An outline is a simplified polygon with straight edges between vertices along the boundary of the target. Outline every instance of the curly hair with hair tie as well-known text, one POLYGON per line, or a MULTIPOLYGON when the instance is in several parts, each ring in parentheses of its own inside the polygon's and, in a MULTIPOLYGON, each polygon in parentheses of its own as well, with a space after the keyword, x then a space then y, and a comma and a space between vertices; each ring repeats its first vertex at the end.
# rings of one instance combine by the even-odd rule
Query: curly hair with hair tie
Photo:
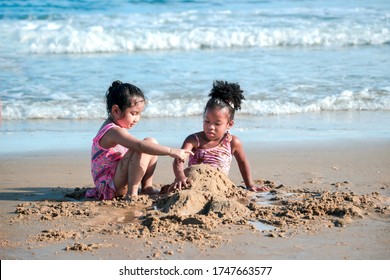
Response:
POLYGON ((210 92, 209 96, 210 98, 205 107, 205 111, 210 108, 216 108, 221 109, 226 108, 229 113, 230 119, 233 120, 234 118, 235 111, 240 110, 242 101, 245 99, 243 92, 238 83, 230 83, 226 81, 214 81, 213 86, 210 92))

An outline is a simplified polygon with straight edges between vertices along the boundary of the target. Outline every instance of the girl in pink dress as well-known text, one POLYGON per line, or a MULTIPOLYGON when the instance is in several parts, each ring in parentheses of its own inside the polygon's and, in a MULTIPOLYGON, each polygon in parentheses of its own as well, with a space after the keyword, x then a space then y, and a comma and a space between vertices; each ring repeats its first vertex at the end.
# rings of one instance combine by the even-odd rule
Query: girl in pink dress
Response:
MULTIPOLYGON (((237 83, 229 83, 225 81, 215 81, 213 87, 209 96, 211 97, 206 105, 203 118, 203 131, 197 132, 188 136, 183 143, 182 148, 194 152, 189 157, 188 166, 196 164, 207 164, 217 168, 228 175, 230 168, 233 155, 237 161, 239 169, 244 181, 245 185, 248 190, 257 192, 262 191, 268 191, 268 187, 255 185, 252 179, 249 163, 241 142, 238 137, 230 134, 229 129, 233 127, 234 123, 234 115, 235 111, 241 109, 241 101, 244 99, 243 92, 237 83)), ((184 162, 180 161, 174 160, 173 169, 175 176, 175 182, 170 186, 169 190, 187 188, 187 179, 184 173, 184 162)))
POLYGON ((131 84, 118 81, 114 81, 107 91, 106 98, 108 117, 102 125, 92 143, 91 158, 91 172, 96 188, 90 189, 86 192, 86 197, 95 198, 102 200, 109 200, 116 197, 133 196, 137 196, 139 187, 141 184, 141 193, 151 194, 155 192, 152 186, 153 182, 153 175, 159 155, 166 156, 168 155, 174 158, 179 162, 184 161, 192 152, 188 150, 172 148, 160 145, 152 138, 147 138, 140 140, 128 133, 128 130, 135 126, 139 121, 145 105, 145 98, 143 92, 137 87, 131 84))

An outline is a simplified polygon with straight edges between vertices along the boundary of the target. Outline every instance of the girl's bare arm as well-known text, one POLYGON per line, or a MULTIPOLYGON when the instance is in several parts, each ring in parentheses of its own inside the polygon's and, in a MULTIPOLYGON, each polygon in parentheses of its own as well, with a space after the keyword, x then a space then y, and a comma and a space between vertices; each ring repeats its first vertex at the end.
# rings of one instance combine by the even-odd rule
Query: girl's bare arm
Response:
POLYGON ((100 144, 101 146, 106 148, 115 146, 115 145, 119 144, 125 147, 140 153, 144 153, 154 155, 159 155, 164 156, 168 155, 180 160, 180 161, 184 161, 192 152, 187 150, 172 148, 158 144, 154 143, 150 141, 141 140, 135 137, 128 133, 126 129, 115 127, 108 131, 103 137, 100 144))
MULTIPOLYGON (((184 161, 180 161, 176 159, 173 162, 173 170, 175 177, 175 179, 170 188, 171 190, 175 189, 179 189, 186 188, 187 186, 187 179, 184 173, 184 161)), ((189 151, 193 150, 194 146, 194 141, 196 142, 193 135, 189 135, 185 140, 182 146, 182 149, 189 150, 189 151)))
POLYGON ((250 166, 249 162, 247 158, 242 144, 238 137, 234 136, 232 136, 232 143, 231 141, 232 148, 232 152, 236 160, 242 177, 245 185, 247 187, 251 186, 253 184, 252 181, 250 166))
POLYGON ((238 166, 246 187, 248 190, 257 192, 268 191, 268 187, 264 186, 259 186, 255 184, 254 183, 252 179, 251 170, 250 165, 245 152, 243 146, 241 142, 237 137, 233 136, 232 143, 232 151, 237 161, 238 166))

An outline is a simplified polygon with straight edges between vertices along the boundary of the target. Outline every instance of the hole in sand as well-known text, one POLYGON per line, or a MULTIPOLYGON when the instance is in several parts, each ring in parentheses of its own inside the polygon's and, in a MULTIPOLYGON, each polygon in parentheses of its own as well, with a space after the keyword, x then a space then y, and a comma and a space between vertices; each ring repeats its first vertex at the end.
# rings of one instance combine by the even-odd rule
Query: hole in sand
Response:
POLYGON ((249 221, 248 220, 249 224, 253 225, 255 229, 262 231, 271 231, 277 228, 275 227, 270 225, 262 222, 256 221, 249 221))
POLYGON ((277 202, 288 197, 290 197, 294 195, 293 193, 278 193, 274 192, 270 191, 272 192, 267 192, 259 193, 254 196, 254 201, 255 201, 257 205, 266 206, 272 206, 277 204, 277 202))
POLYGON ((130 211, 123 217, 123 221, 121 222, 127 223, 131 223, 135 221, 139 218, 144 215, 142 211, 140 210, 134 209, 130 211))

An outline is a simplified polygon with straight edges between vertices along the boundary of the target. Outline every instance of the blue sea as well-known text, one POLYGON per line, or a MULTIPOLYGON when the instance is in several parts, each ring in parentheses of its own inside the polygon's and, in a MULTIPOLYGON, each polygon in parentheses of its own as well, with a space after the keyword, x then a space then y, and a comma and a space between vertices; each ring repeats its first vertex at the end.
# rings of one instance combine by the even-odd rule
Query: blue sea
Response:
POLYGON ((232 132, 249 142, 318 139, 390 138, 390 0, 353 0, 339 1, 333 0, 225 1, 137 1, 115 0, 111 1, 29 0, 23 1, 0 1, 0 97, 1 103, 0 154, 53 149, 89 149, 91 139, 106 116, 104 94, 113 80, 133 83, 143 90, 148 100, 142 121, 131 132, 140 137, 155 136, 161 143, 180 145, 185 136, 201 129, 202 113, 214 79, 240 83, 246 98, 232 132))

